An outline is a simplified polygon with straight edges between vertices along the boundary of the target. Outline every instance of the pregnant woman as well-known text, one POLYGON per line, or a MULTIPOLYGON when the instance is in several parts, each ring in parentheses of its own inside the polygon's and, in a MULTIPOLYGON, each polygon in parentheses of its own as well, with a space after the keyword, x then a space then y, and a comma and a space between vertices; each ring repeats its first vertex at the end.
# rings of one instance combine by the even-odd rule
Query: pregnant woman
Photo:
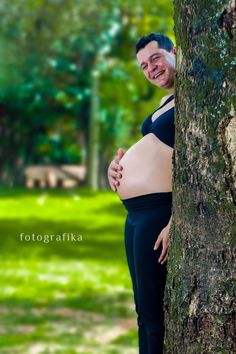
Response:
POLYGON ((111 163, 108 170, 108 178, 111 186, 118 194, 128 212, 125 225, 125 245, 127 260, 132 281, 139 336, 139 354, 163 354, 164 324, 163 301, 167 273, 166 262, 169 243, 169 230, 171 222, 172 198, 172 163, 174 147, 174 82, 176 49, 170 39, 164 35, 153 33, 141 38, 136 45, 136 53, 138 62, 146 78, 155 85, 169 91, 169 95, 162 98, 160 107, 145 119, 142 125, 142 138, 125 153, 120 148, 117 156, 111 163))

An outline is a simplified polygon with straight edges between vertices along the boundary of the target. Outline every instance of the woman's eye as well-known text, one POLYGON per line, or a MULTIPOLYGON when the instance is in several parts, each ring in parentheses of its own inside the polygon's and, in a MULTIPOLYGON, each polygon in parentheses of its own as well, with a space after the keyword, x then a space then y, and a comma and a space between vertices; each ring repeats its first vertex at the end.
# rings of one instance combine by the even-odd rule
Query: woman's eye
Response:
POLYGON ((146 70, 147 69, 147 65, 141 67, 143 68, 141 69, 146 70))
POLYGON ((154 56, 153 61, 157 61, 160 57, 155 57, 154 56))

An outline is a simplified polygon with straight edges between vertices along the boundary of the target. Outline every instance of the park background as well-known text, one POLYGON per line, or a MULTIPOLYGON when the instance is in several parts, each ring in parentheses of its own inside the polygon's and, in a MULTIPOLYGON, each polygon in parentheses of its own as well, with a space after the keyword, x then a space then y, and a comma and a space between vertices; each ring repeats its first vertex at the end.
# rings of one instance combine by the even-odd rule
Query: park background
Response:
POLYGON ((131 283, 126 262, 123 241, 123 227, 125 211, 117 195, 108 189, 106 173, 109 162, 114 156, 118 147, 126 149, 141 137, 140 126, 144 118, 159 105, 160 100, 167 92, 159 90, 147 82, 136 62, 135 45, 138 38, 151 32, 165 33, 174 41, 173 4, 168 0, 149 1, 132 0, 81 1, 45 0, 2 0, 0 6, 1 21, 0 50, 0 96, 1 166, 0 171, 1 215, 1 300, 0 353, 41 353, 126 354, 137 353, 137 330, 131 283), (86 166, 86 178, 77 187, 67 188, 36 184, 31 188, 26 188, 25 170, 31 166, 54 166, 59 169, 67 165, 86 166), (48 242, 28 240, 24 235, 62 235, 63 233, 82 235, 82 241, 56 241, 48 242))

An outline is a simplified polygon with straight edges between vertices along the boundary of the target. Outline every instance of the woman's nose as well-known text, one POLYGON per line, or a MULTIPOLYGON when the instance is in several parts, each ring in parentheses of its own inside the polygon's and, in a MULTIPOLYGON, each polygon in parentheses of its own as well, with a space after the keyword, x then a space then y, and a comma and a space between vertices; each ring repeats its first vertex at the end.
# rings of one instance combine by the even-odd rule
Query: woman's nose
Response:
POLYGON ((148 65, 148 71, 151 72, 156 68, 156 64, 150 63, 148 65))
POLYGON ((157 68, 157 65, 150 63, 148 65, 148 73, 149 75, 153 73, 152 72, 157 68))

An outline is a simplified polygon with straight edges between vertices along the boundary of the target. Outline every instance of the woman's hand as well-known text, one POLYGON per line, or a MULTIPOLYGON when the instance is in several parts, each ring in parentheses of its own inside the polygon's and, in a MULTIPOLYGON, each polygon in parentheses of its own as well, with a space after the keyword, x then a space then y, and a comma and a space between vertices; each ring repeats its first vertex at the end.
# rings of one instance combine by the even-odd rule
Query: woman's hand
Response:
POLYGON ((158 237, 156 241, 153 249, 156 250, 160 245, 162 242, 162 251, 160 256, 158 260, 159 263, 163 264, 166 262, 168 255, 169 243, 169 234, 172 217, 171 217, 169 222, 167 226, 164 228, 163 228, 158 237))
POLYGON ((110 186, 113 191, 117 191, 117 187, 120 183, 117 179, 123 178, 122 177, 122 175, 120 171, 122 170, 122 166, 118 164, 120 163, 119 162, 125 153, 125 152, 123 149, 119 148, 117 154, 113 160, 111 162, 108 168, 108 179, 110 186))

